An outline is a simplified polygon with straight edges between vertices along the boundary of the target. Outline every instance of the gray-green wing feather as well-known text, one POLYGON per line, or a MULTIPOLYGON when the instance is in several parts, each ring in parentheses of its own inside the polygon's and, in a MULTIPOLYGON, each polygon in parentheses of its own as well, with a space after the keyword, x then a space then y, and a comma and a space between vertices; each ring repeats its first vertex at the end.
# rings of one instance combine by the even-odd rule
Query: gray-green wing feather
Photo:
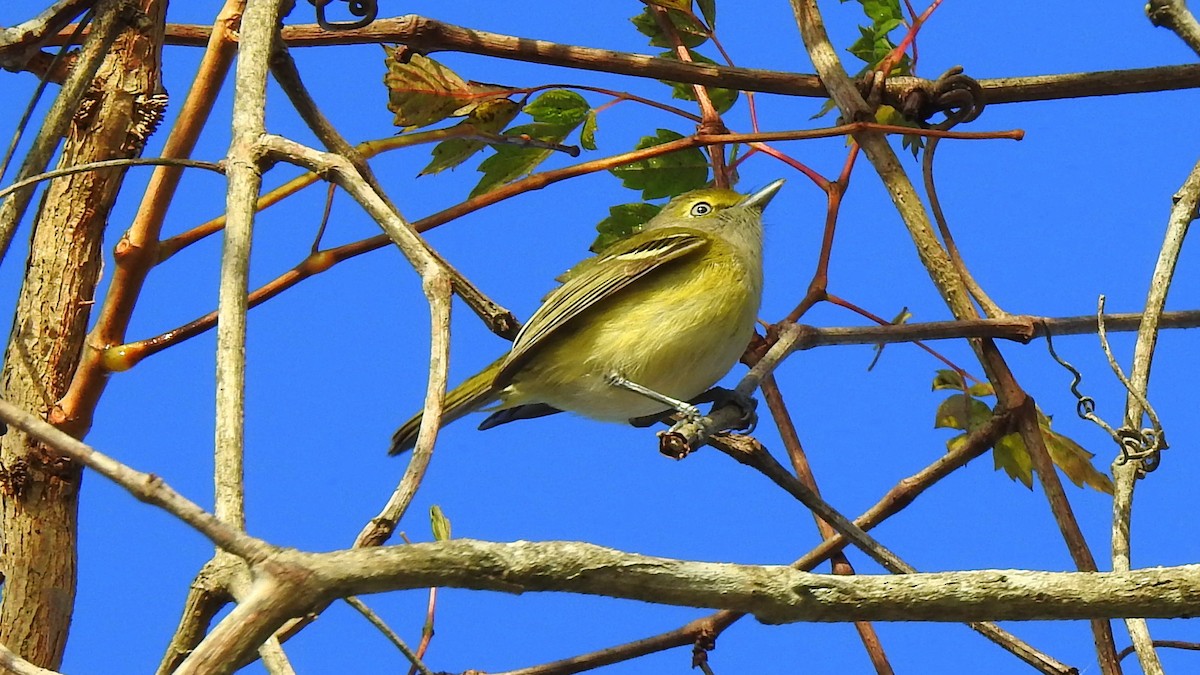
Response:
POLYGON ((496 386, 504 386, 548 338, 588 309, 670 262, 703 248, 707 243, 706 239, 692 231, 657 230, 651 238, 636 236, 616 245, 596 258, 581 264, 579 268, 568 273, 563 284, 549 293, 542 304, 520 331, 496 378, 496 386))

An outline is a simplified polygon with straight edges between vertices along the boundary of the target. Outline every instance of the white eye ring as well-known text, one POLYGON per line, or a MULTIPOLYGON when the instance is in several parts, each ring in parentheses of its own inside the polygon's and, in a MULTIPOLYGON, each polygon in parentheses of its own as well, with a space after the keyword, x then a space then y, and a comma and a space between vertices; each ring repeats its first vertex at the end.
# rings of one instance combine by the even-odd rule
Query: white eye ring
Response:
POLYGON ((694 204, 690 210, 690 215, 698 217, 710 214, 713 210, 712 206, 707 202, 700 201, 694 204))

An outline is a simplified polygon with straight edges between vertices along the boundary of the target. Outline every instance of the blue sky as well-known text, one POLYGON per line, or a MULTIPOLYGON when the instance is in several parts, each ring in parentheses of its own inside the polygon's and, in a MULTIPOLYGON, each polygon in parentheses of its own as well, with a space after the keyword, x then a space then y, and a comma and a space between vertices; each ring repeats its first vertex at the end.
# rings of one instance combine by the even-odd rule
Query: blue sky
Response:
MULTIPOLYGON (((990 106, 971 130, 1024 129, 1025 141, 948 141, 938 149, 939 193, 967 263, 995 300, 1012 313, 1058 316, 1090 314, 1102 292, 1112 312, 1140 309, 1174 193, 1198 156, 1187 132, 1198 94, 1184 92, 990 106)), ((249 531, 276 544, 320 551, 344 547, 382 504, 404 470, 404 460, 385 456, 389 435, 422 401, 428 349, 428 316, 417 276, 390 247, 343 263, 251 311, 248 336, 247 481, 249 531)), ((458 536, 497 541, 571 539, 647 554, 712 561, 788 564, 818 539, 809 513, 761 477, 708 449, 677 463, 657 454, 653 433, 564 415, 478 432, 470 418, 444 431, 426 481, 401 529, 413 540, 429 540, 428 507, 440 504, 458 536)), ((931 428, 939 395, 928 388, 939 363, 915 347, 896 345, 869 373, 870 347, 824 348, 794 355, 777 374, 825 497, 846 515, 857 515, 897 482, 938 458, 950 433, 931 428)), ((212 552, 206 539, 91 474, 81 497, 80 595, 64 669, 68 672, 146 672, 157 664, 178 618, 189 581, 212 552)), ((1150 26, 1137 3, 945 2, 919 36, 919 73, 932 78, 954 64, 978 78, 1146 67, 1195 60, 1174 34, 1150 26)), ((428 663, 435 671, 506 670, 581 653, 675 628, 707 611, 556 594, 506 595, 443 589, 428 663)), ((429 232, 430 243, 486 293, 524 319, 560 272, 582 257, 608 207, 638 198, 609 174, 595 174, 519 196, 429 232)), ((1041 493, 1007 480, 985 456, 945 480, 875 532, 880 540, 921 571, 998 568, 1073 569, 1041 493)), ((125 463, 161 475, 186 496, 210 506, 214 338, 211 332, 176 346, 112 378, 87 441, 125 463)), ((1187 447, 1200 435, 1191 384, 1200 361, 1192 334, 1168 331, 1161 339, 1150 393, 1175 447, 1136 492, 1134 566, 1182 564, 1200 559, 1193 522, 1197 460, 1187 447)), ((860 160, 842 211, 829 291, 885 317, 907 306, 919 322, 950 317, 916 258, 911 241, 867 162, 860 160)), ((804 294, 820 242, 825 198, 803 175, 762 156, 741 168, 746 192, 782 176, 789 181, 767 211, 766 293, 761 318, 779 321, 804 294)), ((582 17, 558 3, 410 2, 402 10, 488 31, 643 53, 653 51, 628 22, 641 3, 600 3, 582 17)), ((810 624, 769 627, 745 619, 722 635, 710 660, 717 673, 868 673, 868 662, 851 626, 810 624)), ((321 107, 352 142, 392 135, 380 48, 295 49, 301 70, 321 107)), ((220 239, 210 237, 153 270, 129 331, 132 340, 156 335, 215 308, 220 239)), ((1026 672, 1016 660, 959 624, 891 623, 876 626, 896 672, 1026 672)), ((338 603, 286 648, 300 673, 369 672, 406 668, 400 655, 350 609, 338 603)), ((812 73, 786 2, 720 5, 717 31, 738 65, 812 73)), ((1097 467, 1106 470, 1114 449, 1103 432, 1075 418, 1068 377, 1038 343, 1001 345, 1017 376, 1060 430, 1097 454, 1097 467)), ((315 188, 263 213, 256 226, 251 285, 269 281, 304 258, 318 221, 325 191, 315 188)), ((418 180, 428 148, 380 155, 371 164, 406 216, 416 219, 462 200, 479 177, 472 165, 418 180)), ((667 99, 668 89, 654 82, 444 52, 435 56, 467 78, 524 87, 553 82, 597 85, 667 99)), ((1059 352, 1084 372, 1083 390, 1097 399, 1099 415, 1117 421, 1125 402, 1093 335, 1056 340, 1059 352)), ((621 152, 661 126, 687 134, 688 122, 624 103, 601 115, 596 156, 621 152)), ((452 330, 451 380, 459 381, 500 354, 506 346, 456 302, 452 330)), ((1097 673, 1085 623, 1006 624, 1007 628, 1064 662, 1097 673)), ((168 217, 166 235, 179 233, 222 212, 224 179, 190 173, 168 217)), ((1110 499, 1067 485, 1068 494, 1101 567, 1107 568, 1110 499)), ((760 119, 765 130, 816 128, 820 100, 759 95, 760 119)), ((366 599, 404 638, 418 641, 426 594, 414 590, 366 599)), ((835 177, 847 152, 841 139, 776 144, 823 175, 835 177)), ((379 231, 344 194, 337 196, 326 242, 344 244, 379 231)), ((183 100, 201 50, 168 47, 166 85, 175 107, 183 100)), ((1200 294, 1194 245, 1188 245, 1167 308, 1195 309, 1200 294)), ((685 672, 690 658, 686 648, 607 668, 605 674, 685 672)), ((274 85, 267 108, 269 130, 305 142, 315 142, 274 85)), ((230 93, 225 92, 195 156, 216 161, 227 149, 230 93)), ((109 249, 126 227, 149 170, 134 169, 109 224, 109 249)), ((855 39, 858 4, 822 3, 833 39, 843 47, 855 39)), ((0 295, 10 307, 23 269, 25 228, 0 274, 0 295)), ((220 3, 207 0, 172 5, 171 21, 209 23, 220 3)), ((820 326, 860 325, 858 316, 824 305, 804 319, 820 326)), ((1151 622, 1156 639, 1196 639, 1193 623, 1151 622)), ((36 83, 28 74, 5 74, 7 100, 24 102, 36 83)), ((32 15, 44 3, 20 0, 0 5, 0 25, 32 15)), ((965 343, 938 343, 942 353, 978 374, 965 343)), ((1167 651, 1167 670, 1194 668, 1197 656, 1167 651)), ((765 420, 756 435, 783 460, 782 444, 765 420)), ((726 116, 731 130, 750 130, 743 105, 726 116)), ((20 105, 0 106, 0 129, 12 129, 20 105)), ((299 172, 280 165, 265 180, 275 186, 299 172)), ((300 2, 288 23, 311 23, 311 7, 300 2)), ((859 573, 880 572, 864 555, 849 553, 859 573)), ((1121 334, 1113 345, 1127 363, 1133 337, 1121 334)))

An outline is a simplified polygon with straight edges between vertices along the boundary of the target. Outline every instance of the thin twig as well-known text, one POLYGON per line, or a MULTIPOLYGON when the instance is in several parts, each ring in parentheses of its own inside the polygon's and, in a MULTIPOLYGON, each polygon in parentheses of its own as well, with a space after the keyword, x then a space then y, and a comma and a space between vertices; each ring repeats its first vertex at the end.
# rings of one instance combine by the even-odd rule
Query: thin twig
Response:
POLYGON ((412 649, 386 624, 381 617, 358 598, 354 596, 349 596, 342 599, 348 604, 359 612, 389 640, 405 657, 421 675, 434 675, 412 649))
POLYGON ((176 159, 164 157, 152 158, 135 157, 104 160, 75 165, 38 174, 14 183, 0 190, 0 198, 45 181, 65 176, 108 168, 136 166, 170 166, 184 168, 198 168, 225 174, 225 163, 185 159, 176 159))
MULTIPOLYGON (((773 375, 769 375, 762 380, 761 389, 790 460, 797 479, 819 496, 819 490, 794 422, 773 375)), ((877 675, 891 675, 894 671, 887 657, 875 628, 870 622, 855 622, 855 627, 877 675)), ((842 551, 833 554, 831 561, 833 574, 854 575, 856 571, 842 551)), ((828 539, 838 535, 834 528, 814 514, 815 524, 822 539, 828 539)))

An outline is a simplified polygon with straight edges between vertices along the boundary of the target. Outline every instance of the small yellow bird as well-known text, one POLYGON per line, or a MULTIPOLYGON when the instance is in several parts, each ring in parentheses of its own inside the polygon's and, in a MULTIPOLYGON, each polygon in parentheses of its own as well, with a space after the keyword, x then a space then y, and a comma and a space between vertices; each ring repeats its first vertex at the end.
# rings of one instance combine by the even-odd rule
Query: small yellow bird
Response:
MULTIPOLYGON (((604 421, 627 421, 665 412, 704 393, 729 371, 743 353, 753 333, 762 293, 762 211, 784 183, 782 178, 747 196, 722 188, 703 188, 675 197, 638 232, 568 270, 518 334, 509 353, 447 393, 443 425, 495 402, 494 412, 478 428, 565 411, 604 421)), ((401 453, 414 445, 422 416, 419 412, 394 433, 390 454, 401 453)))

